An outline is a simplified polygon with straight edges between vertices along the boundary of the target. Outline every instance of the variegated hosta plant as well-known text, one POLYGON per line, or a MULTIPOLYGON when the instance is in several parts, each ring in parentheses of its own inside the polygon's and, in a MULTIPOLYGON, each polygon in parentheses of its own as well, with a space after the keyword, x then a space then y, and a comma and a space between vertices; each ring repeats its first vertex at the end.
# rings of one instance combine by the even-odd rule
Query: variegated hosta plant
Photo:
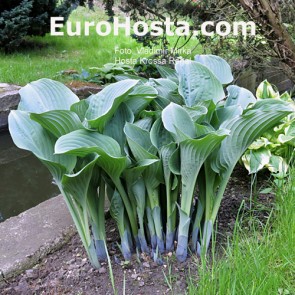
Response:
POLYGON ((152 254, 156 260, 156 254, 175 250, 179 261, 185 261, 189 245, 194 252, 207 250, 218 211, 224 192, 234 167, 249 146, 258 138, 290 113, 290 105, 282 100, 266 99, 257 101, 248 90, 235 86, 228 86, 225 94, 223 85, 230 83, 233 79, 229 65, 218 56, 196 56, 196 61, 187 60, 178 62, 175 70, 160 68, 162 79, 140 80, 119 76, 120 81, 106 87, 99 93, 81 101, 61 83, 46 79, 32 82, 20 90, 21 100, 18 110, 10 112, 9 121, 10 133, 16 145, 33 153, 48 167, 65 199, 90 260, 95 267, 99 267, 99 261, 107 257, 104 209, 105 197, 110 200, 110 212, 117 225, 121 240, 121 250, 126 260, 136 250, 152 254))
POLYGON ((251 144, 245 153, 242 158, 243 164, 250 174, 255 173, 265 168, 269 170, 275 178, 282 179, 287 175, 288 168, 294 154, 295 140, 295 104, 289 93, 286 92, 281 95, 272 86, 266 79, 259 86, 256 93, 257 100, 271 99, 284 101, 289 103, 292 113, 282 119, 277 126, 270 129, 251 144))

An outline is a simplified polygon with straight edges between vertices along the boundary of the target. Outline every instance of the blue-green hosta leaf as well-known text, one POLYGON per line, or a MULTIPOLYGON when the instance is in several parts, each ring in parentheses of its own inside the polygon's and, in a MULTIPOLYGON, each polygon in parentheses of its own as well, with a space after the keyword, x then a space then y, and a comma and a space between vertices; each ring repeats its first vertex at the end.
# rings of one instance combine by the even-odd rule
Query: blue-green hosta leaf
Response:
POLYGON ((87 193, 88 191, 93 169, 99 156, 96 155, 94 158, 79 171, 77 173, 71 174, 65 174, 62 179, 62 185, 63 189, 66 193, 71 195, 82 207, 86 207, 87 197, 87 193))
POLYGON ((238 105, 242 107, 242 109, 246 109, 248 106, 248 105, 256 102, 256 99, 254 95, 248 90, 244 88, 235 85, 231 85, 227 87, 228 96, 225 103, 225 106, 236 106, 238 105))
POLYGON ((259 99, 268 99, 266 98, 280 99, 280 95, 278 91, 275 91, 271 84, 266 80, 262 81, 264 82, 261 82, 256 91, 256 97, 259 99))
POLYGON ((136 80, 124 80, 119 82, 109 85, 102 90, 102 91, 95 95, 90 99, 90 104, 88 109, 86 113, 86 117, 91 127, 97 128, 101 133, 106 123, 113 115, 121 103, 125 101, 128 95, 132 91, 133 87, 139 82, 136 80))
POLYGON ((156 120, 153 125, 150 132, 150 138, 153 145, 159 150, 164 146, 169 144, 169 143, 173 142, 173 139, 171 135, 164 127, 162 120, 160 118, 156 120))
POLYGON ((226 106, 224 106, 216 109, 216 111, 215 116, 216 114, 216 119, 213 125, 217 130, 218 128, 223 122, 231 119, 242 114, 243 112, 243 110, 241 106, 237 105, 233 105, 231 106, 224 107, 226 106))
POLYGON ((97 164, 112 178, 120 177, 121 174, 126 168, 129 164, 128 158, 121 155, 121 150, 119 144, 112 138, 108 136, 94 132, 86 130, 77 130, 63 136, 58 139, 55 145, 55 154, 69 154, 84 157, 90 154, 95 153, 100 156, 97 161, 97 164))
POLYGON ((243 115, 236 117, 221 124, 221 128, 229 129, 231 133, 221 144, 221 146, 216 153, 213 154, 211 158, 211 168, 217 173, 231 173, 231 172, 239 159, 248 147, 260 136, 266 131, 276 125, 279 121, 290 113, 289 105, 284 102, 277 100, 266 100, 266 99, 257 102, 252 108, 244 111, 243 115))
POLYGON ((178 76, 175 70, 171 68, 165 66, 157 65, 156 66, 156 67, 160 74, 162 78, 165 78, 170 80, 174 82, 174 83, 178 83, 178 76))
POLYGON ((185 60, 176 62, 176 70, 179 76, 180 81, 179 84, 179 92, 184 99, 186 106, 191 107, 195 106, 199 101, 213 100, 215 103, 223 99, 225 96, 222 85, 213 73, 205 66, 197 62, 188 60, 185 60))
POLYGON ((137 85, 133 90, 128 96, 127 98, 126 105, 131 109, 135 116, 136 116, 148 106, 152 100, 153 100, 157 97, 158 93, 156 89, 154 87, 146 85, 137 85))
POLYGON ((127 138, 128 143, 134 157, 137 161, 139 161, 145 159, 157 159, 156 153, 156 149, 152 144, 150 139, 150 135, 148 131, 141 128, 133 124, 127 123, 124 128, 124 132, 127 138))
POLYGON ((89 107, 89 101, 88 99, 84 99, 78 102, 73 104, 70 108, 71 111, 76 113, 78 116, 81 122, 83 122, 85 118, 86 113, 89 107))
POLYGON ((142 83, 146 83, 148 81, 147 79, 136 75, 128 74, 120 74, 122 75, 117 75, 114 77, 116 80, 117 81, 121 81, 130 79, 134 80, 138 80, 142 82, 142 83))
POLYGON ((126 123, 126 122, 133 123, 134 119, 134 117, 133 113, 129 107, 124 103, 122 103, 117 110, 114 115, 112 119, 107 124, 103 133, 115 139, 119 144, 121 148, 122 153, 124 152, 124 148, 126 143, 126 137, 124 133, 123 129, 126 123))
POLYGON ((135 122, 134 121, 134 125, 138 126, 140 128, 145 130, 150 131, 151 128, 153 123, 153 118, 151 117, 146 117, 144 118, 143 118, 135 122))
POLYGON ((229 135, 229 130, 221 129, 217 131, 209 134, 199 139, 188 139, 184 141, 180 142, 180 168, 182 187, 182 194, 181 209, 188 215, 190 214, 191 204, 193 196, 194 189, 198 174, 204 162, 214 149, 229 135))
POLYGON ((56 137, 58 138, 63 135, 79 129, 84 129, 84 128, 77 114, 68 110, 59 110, 55 111, 50 111, 43 113, 39 114, 33 113, 30 115, 31 119, 38 123, 44 128, 50 132, 56 137))
POLYGON ((191 117, 186 110, 182 107, 174 103, 171 103, 163 110, 162 115, 162 121, 165 128, 167 130, 171 133, 175 140, 179 142, 187 138, 188 137, 192 138, 196 137, 196 135, 194 123, 191 117))
POLYGON ((183 108, 187 111, 190 116, 195 123, 200 123, 204 121, 205 115, 207 115, 208 111, 208 110, 205 106, 201 105, 197 105, 193 107, 188 107, 184 106, 183 108))
POLYGON ((53 175, 56 181, 61 181, 62 174, 71 172, 74 168, 76 163, 76 157, 73 156, 57 155, 54 154, 54 149, 55 139, 53 135, 43 128, 37 123, 30 119, 30 114, 26 112, 20 111, 11 111, 8 118, 9 126, 9 130, 12 138, 16 146, 22 149, 30 151, 44 163, 48 168, 53 175))
POLYGON ((256 173, 265 167, 270 161, 271 155, 270 151, 264 148, 259 148, 261 149, 253 150, 249 150, 242 156, 242 160, 245 167, 248 170, 249 174, 256 173))
POLYGON ((184 103, 183 99, 179 93, 178 92, 178 85, 172 81, 168 79, 165 79, 162 78, 158 79, 150 79, 149 82, 158 92, 158 96, 161 97, 163 103, 166 100, 168 105, 171 101, 172 102, 182 105, 184 103))
POLYGON ((46 112, 52 110, 70 110, 71 105, 75 103, 79 102, 79 98, 69 89, 63 84, 59 82, 48 79, 41 79, 28 84, 19 91, 21 98, 18 108, 19 110, 37 113, 41 113, 46 112))
POLYGON ((218 56, 212 55, 196 55, 194 59, 195 59, 195 61, 200 63, 207 67, 215 75, 222 85, 223 84, 228 84, 232 82, 233 81, 233 77, 230 66, 225 60, 218 56))
POLYGON ((112 217, 117 223, 118 228, 121 236, 122 235, 123 235, 125 230, 124 225, 124 211, 125 213, 123 202, 119 193, 115 190, 113 195, 111 199, 110 213, 112 217))

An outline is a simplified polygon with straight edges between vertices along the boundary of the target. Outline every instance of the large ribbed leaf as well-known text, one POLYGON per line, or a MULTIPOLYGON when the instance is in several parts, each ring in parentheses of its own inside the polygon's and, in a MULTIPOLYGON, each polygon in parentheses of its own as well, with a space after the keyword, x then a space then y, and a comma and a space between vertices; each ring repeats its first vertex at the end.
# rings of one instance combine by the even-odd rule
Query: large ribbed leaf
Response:
POLYGON ((78 130, 70 133, 59 138, 56 143, 55 148, 55 154, 70 154, 82 157, 84 157, 92 153, 96 153, 100 156, 97 161, 97 162, 111 178, 119 177, 128 164, 127 158, 121 155, 121 150, 119 144, 115 140, 108 136, 86 130, 78 130))
POLYGON ((158 94, 157 90, 153 87, 148 85, 139 85, 134 88, 132 92, 128 95, 126 103, 129 108, 131 109, 135 116, 136 116, 148 106, 152 100, 156 98, 158 94))
POLYGON ((178 76, 175 70, 171 68, 165 66, 157 65, 156 66, 156 67, 160 74, 162 78, 166 78, 176 83, 178 83, 178 76))
POLYGON ((179 76, 179 93, 183 96, 186 106, 192 107, 196 105, 198 101, 213 100, 215 103, 223 99, 225 96, 222 85, 213 73, 205 66, 197 62, 188 60, 185 60, 176 62, 176 70, 179 76))
POLYGON ((58 110, 56 111, 49 111, 44 113, 38 114, 32 113, 30 117, 33 120, 37 122, 44 128, 50 132, 56 137, 58 138, 63 135, 79 129, 84 129, 84 128, 77 114, 73 112, 66 110, 58 110))
POLYGON ((169 144, 169 143, 173 142, 173 138, 170 133, 170 132, 166 130, 161 119, 160 118, 156 120, 153 125, 150 132, 150 136, 152 144, 159 150, 164 146, 169 144))
POLYGON ((126 123, 126 122, 133 123, 134 119, 134 115, 130 108, 124 103, 122 103, 117 110, 114 115, 112 119, 107 124, 103 133, 111 137, 116 140, 119 144, 121 148, 122 154, 124 151, 124 149, 126 141, 126 137, 123 129, 126 123))
POLYGON ((292 112, 288 104, 278 100, 266 99, 256 103, 253 108, 244 111, 243 115, 235 117, 232 119, 228 120, 221 124, 221 128, 225 128, 231 131, 230 135, 223 141, 219 150, 212 156, 211 161, 213 170, 217 173, 228 173, 233 169, 237 162, 251 143, 254 141, 266 131, 274 126, 283 118, 292 112))
POLYGON ((156 153, 156 149, 152 144, 151 140, 150 139, 150 133, 146 130, 142 129, 134 124, 127 123, 124 128, 125 135, 126 135, 129 146, 135 159, 138 161, 146 159, 157 159, 156 153))
POLYGON ((68 172, 68 173, 72 171, 76 163, 76 157, 71 156, 59 155, 54 155, 54 149, 55 139, 53 135, 52 135, 38 124, 30 119, 30 114, 26 112, 20 111, 11 111, 8 119, 9 125, 9 130, 12 138, 14 142, 19 148, 31 151, 34 155, 44 162, 48 168, 50 168, 53 175, 56 180, 59 181, 62 174, 68 172))
POLYGON ((178 236, 178 244, 176 254, 179 261, 183 261, 186 259, 187 255, 188 232, 189 228, 188 224, 190 219, 190 215, 193 197, 197 179, 200 169, 207 158, 212 152, 228 134, 228 130, 221 130, 207 135, 200 139, 188 139, 180 143, 180 160, 181 186, 182 197, 181 197, 180 220, 178 236))
POLYGON ((137 80, 125 80, 112 84, 106 87, 99 93, 91 97, 90 102, 89 108, 86 114, 86 118, 91 126, 98 129, 101 133, 102 132, 106 123, 113 115, 121 103, 125 101, 127 96, 138 82, 137 80))
POLYGON ((79 98, 70 90, 63 84, 59 82, 48 79, 42 79, 28 84, 19 91, 21 98, 18 108, 20 110, 37 113, 41 113, 46 112, 52 110, 70 110, 71 105, 77 102, 79 102, 79 98))
POLYGON ((238 105, 242 107, 243 109, 247 108, 248 105, 256 102, 256 99, 254 95, 248 90, 238 86, 232 85, 227 87, 228 96, 226 101, 225 106, 234 106, 238 105))
POLYGON ((232 82, 233 78, 230 66, 229 65, 225 60, 218 56, 212 55, 196 55, 194 59, 208 68, 216 77, 220 82, 222 84, 228 84, 232 82))
POLYGON ((182 107, 174 103, 170 103, 163 111, 162 114, 162 118, 163 124, 166 130, 168 130, 172 135, 176 141, 181 141, 187 137, 192 138, 196 137, 196 133, 194 123, 191 117, 186 110, 182 107))
POLYGON ((193 194, 198 173, 202 166, 204 162, 211 153, 228 135, 230 131, 223 129, 217 131, 207 135, 200 139, 188 139, 180 143, 180 169, 182 185, 182 196, 181 209, 189 215, 190 211, 193 194))
POLYGON ((168 79, 163 79, 159 78, 161 79, 150 79, 150 84, 153 85, 158 92, 159 97, 161 97, 162 101, 167 101, 167 105, 171 102, 173 102, 182 105, 184 102, 182 97, 178 92, 178 84, 168 79))

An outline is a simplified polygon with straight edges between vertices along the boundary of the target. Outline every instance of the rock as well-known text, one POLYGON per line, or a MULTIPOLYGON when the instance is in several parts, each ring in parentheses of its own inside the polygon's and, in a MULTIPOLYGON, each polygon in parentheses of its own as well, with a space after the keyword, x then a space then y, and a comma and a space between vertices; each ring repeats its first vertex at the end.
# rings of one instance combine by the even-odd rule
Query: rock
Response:
POLYGON ((36 279, 38 277, 38 273, 34 270, 33 269, 29 269, 25 271, 26 276, 31 279, 36 279))
POLYGON ((106 268, 104 267, 100 267, 102 268, 98 268, 100 269, 98 270, 100 274, 102 274, 106 273, 106 268))
POLYGON ((149 268, 150 268, 150 264, 148 262, 144 262, 142 265, 144 266, 142 267, 149 268))
POLYGON ((18 105, 20 99, 19 90, 21 87, 16 85, 4 83, 0 83, 0 130, 3 129, 7 129, 8 121, 8 115, 10 111, 11 110, 16 109, 18 105))
POLYGON ((80 99, 88 98, 91 94, 96 94, 102 90, 102 87, 96 84, 92 83, 77 81, 73 81, 71 82, 66 84, 66 86, 70 88, 80 99))

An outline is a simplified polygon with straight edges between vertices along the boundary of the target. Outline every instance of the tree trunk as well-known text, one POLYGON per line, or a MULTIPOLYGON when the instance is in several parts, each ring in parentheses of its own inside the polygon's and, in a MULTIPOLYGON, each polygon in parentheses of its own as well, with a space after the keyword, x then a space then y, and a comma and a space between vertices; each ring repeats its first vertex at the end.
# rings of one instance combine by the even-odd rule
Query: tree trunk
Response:
POLYGON ((291 36, 284 25, 281 16, 279 8, 279 4, 277 0, 239 0, 242 6, 251 18, 260 26, 264 36, 268 41, 270 45, 274 50, 283 64, 282 67, 287 76, 295 83, 295 44, 293 41, 291 36))

